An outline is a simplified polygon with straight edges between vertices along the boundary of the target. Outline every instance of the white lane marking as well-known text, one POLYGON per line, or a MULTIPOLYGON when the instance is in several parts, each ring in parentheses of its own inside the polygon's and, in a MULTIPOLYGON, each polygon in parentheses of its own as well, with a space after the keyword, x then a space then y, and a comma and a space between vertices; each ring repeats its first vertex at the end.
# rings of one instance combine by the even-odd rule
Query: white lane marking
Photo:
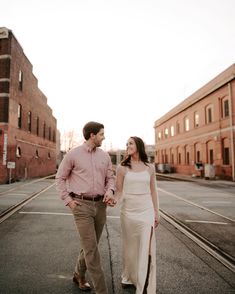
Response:
POLYGON ((54 274, 48 274, 47 277, 55 279, 59 279, 57 278, 62 279, 71 280, 71 276, 58 275, 54 274))
POLYGON ((209 212, 219 216, 228 220, 232 222, 235 222, 235 219, 232 219, 228 217, 224 216, 209 209, 203 206, 199 205, 194 202, 187 200, 181 197, 176 195, 177 194, 172 193, 160 188, 158 188, 158 190, 163 192, 164 193, 174 197, 187 203, 193 206, 197 207, 201 209, 209 212))
MULTIPOLYGON (((31 214, 46 215, 60 215, 67 216, 71 216, 74 214, 70 213, 64 213, 48 212, 33 212, 21 211, 18 213, 25 214, 31 214)), ((107 216, 107 218, 117 219, 121 218, 118 216, 107 216)))
POLYGON ((47 215, 72 215, 72 213, 61 213, 47 212, 30 212, 22 211, 18 213, 25 214, 32 214, 47 215))
POLYGON ((29 194, 25 193, 12 193, 10 194, 5 194, 9 196, 9 195, 12 196, 26 196, 29 194))
POLYGON ((192 223, 204 223, 213 224, 228 225, 228 223, 220 222, 209 221, 195 220, 185 220, 185 222, 192 223))
POLYGON ((215 203, 220 204, 230 204, 233 202, 227 201, 202 201, 202 203, 208 203, 217 204, 215 203))

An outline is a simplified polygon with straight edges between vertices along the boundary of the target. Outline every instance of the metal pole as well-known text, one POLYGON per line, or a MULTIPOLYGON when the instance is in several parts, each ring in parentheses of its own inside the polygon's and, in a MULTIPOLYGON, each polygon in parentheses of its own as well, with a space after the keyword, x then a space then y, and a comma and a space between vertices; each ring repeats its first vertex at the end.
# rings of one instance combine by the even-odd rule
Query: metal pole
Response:
POLYGON ((12 169, 10 167, 9 172, 9 184, 11 184, 11 179, 12 169))
POLYGON ((234 151, 234 143, 233 126, 233 122, 232 118, 233 114, 232 103, 231 83, 228 83, 229 100, 229 104, 230 118, 230 130, 231 144, 231 148, 232 170, 232 180, 235 181, 235 168, 234 151))

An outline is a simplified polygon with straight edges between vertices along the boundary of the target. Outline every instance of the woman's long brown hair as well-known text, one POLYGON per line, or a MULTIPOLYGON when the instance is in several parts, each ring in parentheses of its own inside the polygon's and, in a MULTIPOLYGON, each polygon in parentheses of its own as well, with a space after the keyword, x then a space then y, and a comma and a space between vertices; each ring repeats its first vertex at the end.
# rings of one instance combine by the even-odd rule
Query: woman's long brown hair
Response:
MULTIPOLYGON (((139 153, 139 157, 142 162, 146 165, 150 162, 149 161, 145 150, 145 146, 143 140, 140 138, 136 136, 131 136, 130 138, 134 140, 136 145, 137 151, 139 153)), ((132 156, 128 155, 126 157, 121 163, 122 166, 126 166, 130 168, 131 170, 131 157, 132 156)))

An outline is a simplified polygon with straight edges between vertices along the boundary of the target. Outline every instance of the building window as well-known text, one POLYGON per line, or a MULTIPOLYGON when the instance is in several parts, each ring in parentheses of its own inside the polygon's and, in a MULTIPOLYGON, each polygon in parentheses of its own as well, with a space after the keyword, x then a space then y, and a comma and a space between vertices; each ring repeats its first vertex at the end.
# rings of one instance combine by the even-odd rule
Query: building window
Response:
POLYGON ((38 137, 39 134, 39 117, 37 117, 36 120, 36 133, 38 137))
POLYGON ((20 104, 18 104, 18 128, 21 128, 22 126, 22 105, 20 104))
POLYGON ((23 73, 20 69, 19 74, 19 90, 22 91, 23 89, 23 73))
POLYGON ((174 164, 174 154, 171 154, 171 163, 174 164))
POLYGON ((187 152, 186 155, 186 164, 190 165, 189 164, 189 152, 187 152))
POLYGON ((180 132, 180 124, 177 120, 176 125, 176 133, 179 134, 180 132))
POLYGON ((174 126, 171 126, 170 131, 171 129, 171 136, 173 137, 175 135, 174 130, 174 126))
POLYGON ((19 158, 21 157, 21 148, 18 146, 16 149, 16 157, 19 158))
POLYGON ((181 164, 181 153, 179 153, 178 156, 178 163, 181 164))
POLYGON ((213 164, 214 160, 213 155, 213 149, 210 149, 209 152, 209 163, 212 164, 213 164))
POLYGON ((185 131, 189 131, 189 118, 186 117, 184 121, 185 121, 185 131))
POLYGON ((198 162, 200 162, 200 151, 197 151, 197 157, 196 155, 197 161, 198 162))
POLYGON ((223 157, 223 164, 225 165, 229 165, 229 148, 227 147, 224 148, 223 157))
POLYGON ((195 111, 194 118, 194 126, 197 127, 199 126, 199 114, 196 112, 195 111))
POLYGON ((229 116, 229 100, 228 99, 224 99, 223 102, 223 116, 224 118, 229 116))
POLYGON ((168 127, 167 129, 166 127, 165 131, 164 135, 165 133, 165 137, 167 140, 168 136, 168 127))
POLYGON ((49 140, 51 140, 51 127, 49 127, 49 140))
POLYGON ((29 110, 28 115, 28 131, 31 132, 32 124, 32 114, 29 110))
POLYGON ((44 121, 43 126, 43 137, 45 140, 46 134, 46 123, 44 121))
POLYGON ((208 124, 212 122, 213 120, 213 109, 211 105, 210 105, 206 107, 206 123, 208 124))
POLYGON ((161 132, 158 132, 158 139, 161 140, 161 132))
POLYGON ((55 130, 54 132, 53 130, 53 142, 56 142, 55 130))
POLYGON ((51 159, 51 155, 49 151, 48 154, 48 159, 51 159))
POLYGON ((35 158, 39 158, 39 153, 37 149, 36 148, 35 157, 35 158))
POLYGON ((165 154, 165 163, 168 163, 168 156, 169 155, 165 154))

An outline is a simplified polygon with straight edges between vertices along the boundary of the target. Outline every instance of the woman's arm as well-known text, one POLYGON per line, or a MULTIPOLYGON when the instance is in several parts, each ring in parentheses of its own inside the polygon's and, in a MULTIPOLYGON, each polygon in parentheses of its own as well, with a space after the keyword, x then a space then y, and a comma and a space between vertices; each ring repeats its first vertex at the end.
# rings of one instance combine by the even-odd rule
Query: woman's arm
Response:
POLYGON ((121 197, 122 196, 123 184, 125 173, 125 169, 124 167, 119 165, 117 168, 116 172, 116 176, 115 187, 114 195, 105 195, 103 202, 104 202, 108 205, 112 207, 116 205, 117 202, 121 197))
POLYGON ((150 172, 151 176, 150 181, 150 188, 152 199, 153 204, 155 213, 155 227, 157 227, 160 221, 159 201, 157 192, 156 188, 156 184, 155 169, 153 165, 151 165, 150 168, 150 172))
POLYGON ((126 169, 124 166, 118 165, 116 172, 116 183, 115 198, 117 202, 122 196, 123 189, 123 185, 126 169))

